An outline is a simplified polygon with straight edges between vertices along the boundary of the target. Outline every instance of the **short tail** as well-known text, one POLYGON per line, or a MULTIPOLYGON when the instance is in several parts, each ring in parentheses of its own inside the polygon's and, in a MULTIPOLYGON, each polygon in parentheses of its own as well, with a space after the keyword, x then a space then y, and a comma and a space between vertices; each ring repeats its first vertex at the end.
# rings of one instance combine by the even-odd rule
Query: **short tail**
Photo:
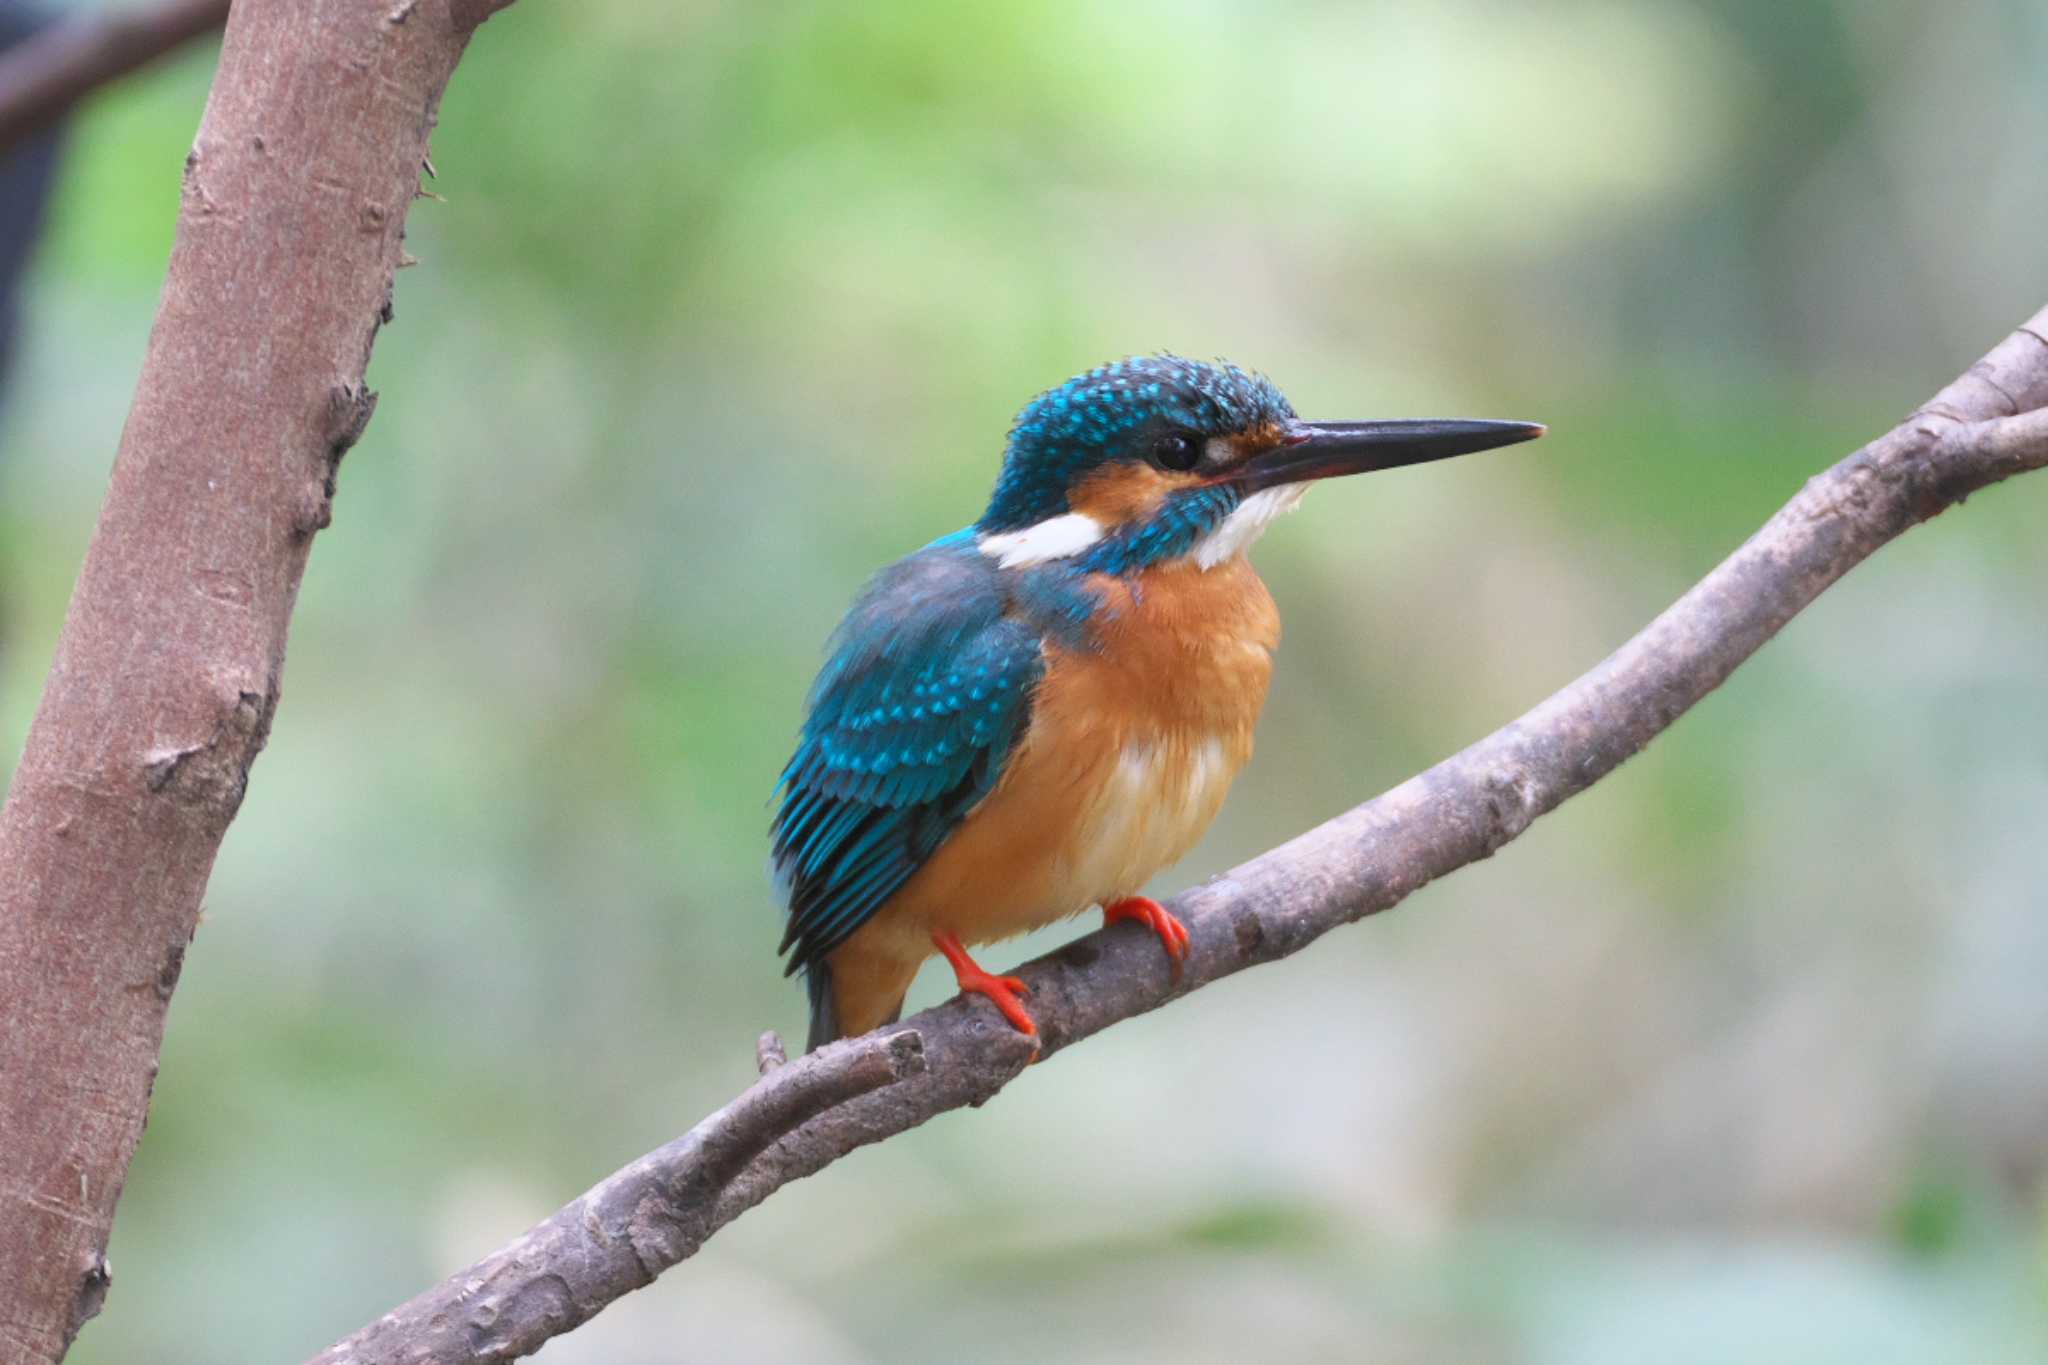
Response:
POLYGON ((876 983, 868 974, 857 972, 851 981, 853 995, 845 1002, 852 1019, 842 1028, 841 999, 828 961, 818 961, 803 968, 811 1012, 806 1052, 843 1037, 895 1022, 900 1018, 910 981, 915 974, 915 964, 876 983))
POLYGON ((810 1005, 810 1021, 806 1052, 811 1051, 838 1038, 836 1003, 830 965, 824 961, 816 961, 804 967, 806 987, 810 1005))

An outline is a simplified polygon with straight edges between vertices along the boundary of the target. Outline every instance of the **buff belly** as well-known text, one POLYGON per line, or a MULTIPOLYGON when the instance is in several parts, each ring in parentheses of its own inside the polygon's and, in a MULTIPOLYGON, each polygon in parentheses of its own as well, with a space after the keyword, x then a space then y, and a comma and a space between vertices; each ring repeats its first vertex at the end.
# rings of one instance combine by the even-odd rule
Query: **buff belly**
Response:
POLYGON ((1252 752, 1252 731, 1265 696, 1278 629, 1270 598, 1242 558, 1207 572, 1180 566, 1143 575, 1135 585, 1105 580, 1101 590, 1113 596, 1091 650, 1065 650, 1048 644, 1047 672, 1034 697, 1029 730, 1013 752, 994 791, 972 811, 926 864, 830 958, 841 1034, 864 1032, 893 1016, 937 932, 979 945, 1012 937, 1139 891, 1154 874, 1183 856, 1213 822, 1234 779, 1252 752))

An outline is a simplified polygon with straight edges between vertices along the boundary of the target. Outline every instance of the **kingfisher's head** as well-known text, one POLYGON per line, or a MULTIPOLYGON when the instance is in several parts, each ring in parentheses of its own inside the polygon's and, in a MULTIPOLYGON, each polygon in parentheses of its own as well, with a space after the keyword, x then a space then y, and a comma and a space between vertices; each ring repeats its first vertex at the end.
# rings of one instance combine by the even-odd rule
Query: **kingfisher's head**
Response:
POLYGON ((990 506, 975 527, 982 549, 1008 568, 1062 560, 1088 572, 1128 573, 1189 555, 1201 569, 1224 562, 1244 550, 1276 515, 1293 507, 1310 480, 1419 463, 1532 439, 1545 428, 1524 422, 1445 420, 1320 423, 1302 421, 1271 381, 1227 363, 1207 364, 1163 354, 1124 360, 1088 371, 1035 398, 1016 418, 990 506))

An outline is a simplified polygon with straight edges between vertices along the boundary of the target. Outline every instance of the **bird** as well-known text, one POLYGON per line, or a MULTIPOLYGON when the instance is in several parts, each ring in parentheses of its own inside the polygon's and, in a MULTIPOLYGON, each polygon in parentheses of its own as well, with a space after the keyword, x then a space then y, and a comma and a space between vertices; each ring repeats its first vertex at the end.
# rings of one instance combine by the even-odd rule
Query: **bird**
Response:
POLYGON ((884 567, 860 593, 833 634, 773 800, 771 870, 785 913, 785 975, 803 972, 810 1008, 809 1049, 896 1021, 916 972, 935 952, 949 960, 961 994, 980 995, 1037 1048, 1025 982, 986 971, 967 952, 1099 907, 1106 925, 1132 920, 1154 933, 1177 970, 1191 943, 1186 925, 1140 890, 1202 837, 1251 753, 1280 635, 1277 607, 1246 551, 1316 480, 1429 462, 1543 435, 1540 424, 1486 419, 1304 422, 1270 379, 1225 361, 1201 362, 1162 352, 1100 365, 1036 396, 1015 417, 989 504, 978 520, 884 567))

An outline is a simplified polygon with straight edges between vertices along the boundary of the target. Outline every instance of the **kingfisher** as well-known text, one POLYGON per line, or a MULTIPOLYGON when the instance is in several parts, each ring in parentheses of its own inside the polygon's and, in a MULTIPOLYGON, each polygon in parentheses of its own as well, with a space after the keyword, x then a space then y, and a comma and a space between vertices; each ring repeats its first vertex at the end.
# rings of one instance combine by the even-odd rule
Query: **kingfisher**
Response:
POLYGON ((810 1002, 810 1048, 895 1021, 919 966, 936 951, 951 963, 961 993, 984 995, 1018 1032, 1037 1037, 1021 979, 985 972, 967 952, 1099 907, 1107 924, 1131 919, 1150 929, 1177 967, 1190 942, 1184 924, 1140 890, 1203 835, 1250 755, 1281 629, 1273 598, 1246 558, 1250 545, 1318 479, 1417 464, 1533 439, 1545 431, 1538 423, 1488 420, 1301 421, 1276 385, 1257 372, 1160 353, 1101 365, 1035 397, 1014 420, 990 503, 977 521, 885 567, 858 596, 832 638, 780 785, 771 826, 773 874, 786 911, 785 975, 803 972, 810 1002))

